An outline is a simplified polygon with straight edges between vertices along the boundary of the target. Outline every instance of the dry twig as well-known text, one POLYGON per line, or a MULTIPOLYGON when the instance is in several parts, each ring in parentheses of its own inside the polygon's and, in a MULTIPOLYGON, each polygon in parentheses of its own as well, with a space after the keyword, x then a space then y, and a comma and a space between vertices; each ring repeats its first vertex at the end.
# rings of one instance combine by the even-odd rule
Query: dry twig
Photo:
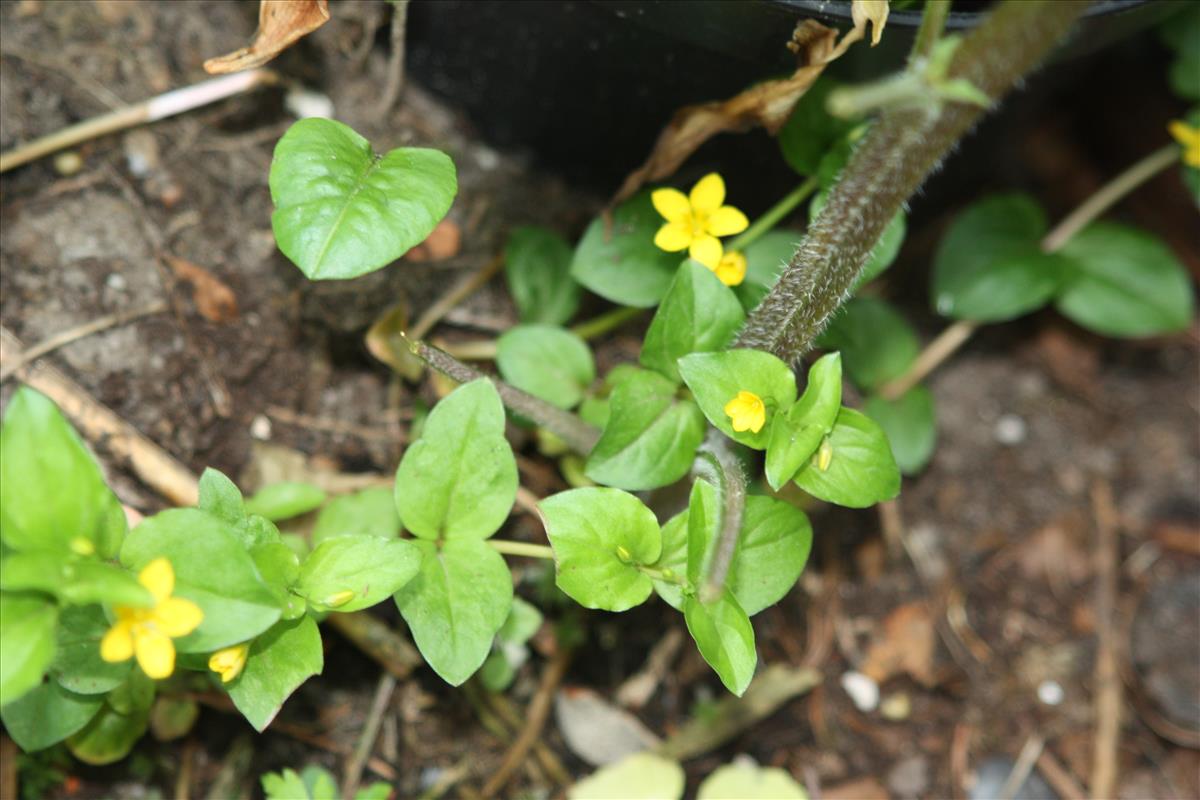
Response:
POLYGON ((1095 617, 1098 635, 1098 648, 1095 672, 1094 714, 1096 719, 1092 769, 1089 784, 1089 795, 1100 798, 1115 797, 1118 773, 1118 750, 1121 720, 1122 687, 1119 675, 1119 646, 1115 616, 1118 587, 1119 542, 1117 528, 1117 512, 1114 506, 1110 486, 1099 481, 1092 489, 1092 502, 1096 528, 1096 568, 1095 617))
POLYGON ((370 709, 357 745, 348 759, 342 790, 343 800, 352 800, 360 785, 363 769, 375 745, 379 732, 383 717, 389 705, 396 686, 396 677, 385 671, 381 676, 370 709))

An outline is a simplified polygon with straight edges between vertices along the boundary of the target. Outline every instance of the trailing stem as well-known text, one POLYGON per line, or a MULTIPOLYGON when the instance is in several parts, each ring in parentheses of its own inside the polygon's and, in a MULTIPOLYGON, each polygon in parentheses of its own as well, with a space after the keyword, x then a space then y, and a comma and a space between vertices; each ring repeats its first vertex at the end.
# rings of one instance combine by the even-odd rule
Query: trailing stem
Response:
MULTIPOLYGON (((926 107, 898 107, 885 110, 855 151, 824 206, 773 289, 748 318, 735 346, 766 350, 791 363, 805 353, 838 307, 848 298, 866 260, 885 227, 986 109, 969 103, 942 102, 926 107)), ((1089 4, 1084 0, 1006 0, 956 47, 946 80, 965 80, 995 102, 1006 94, 1044 58, 1089 4)))
POLYGON ((697 459, 694 471, 702 478, 711 479, 717 490, 718 506, 721 510, 721 522, 715 549, 700 591, 700 600, 705 603, 714 601, 721 595, 736 549, 744 515, 746 492, 746 476, 741 464, 731 450, 726 439, 718 431, 710 430, 708 437, 697 459))

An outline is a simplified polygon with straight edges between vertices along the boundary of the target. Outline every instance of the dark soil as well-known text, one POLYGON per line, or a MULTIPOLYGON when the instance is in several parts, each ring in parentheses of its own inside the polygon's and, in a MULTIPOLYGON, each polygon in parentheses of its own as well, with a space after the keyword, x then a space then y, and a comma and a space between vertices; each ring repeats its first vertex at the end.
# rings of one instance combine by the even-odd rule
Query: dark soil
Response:
MULTIPOLYGON (((1098 531, 1096 495, 1112 492, 1120 534, 1117 629, 1124 683, 1119 761, 1120 797, 1200 797, 1200 754, 1179 744, 1178 730, 1195 724, 1188 693, 1200 664, 1200 621, 1187 604, 1200 574, 1200 377, 1197 372, 1198 331, 1141 343, 1100 339, 1047 312, 985 330, 930 379, 938 406, 939 446, 930 466, 905 486, 889 527, 877 513, 814 508, 814 562, 790 597, 755 620, 762 661, 816 666, 824 681, 720 750, 686 763, 690 786, 740 753, 780 767, 830 797, 965 797, 997 757, 1003 774, 1031 739, 1081 787, 1089 785, 1095 732, 1098 531), (938 631, 933 656, 882 683, 894 717, 857 710, 839 682, 885 637, 885 621, 905 606, 938 631), (1062 689, 1060 703, 1038 699, 1052 683, 1062 689)), ((210 465, 247 481, 280 466, 266 442, 301 452, 320 470, 384 474, 395 468, 405 418, 437 396, 431 383, 405 384, 367 354, 364 331, 388 306, 405 301, 413 316, 500 252, 511 226, 536 222, 575 237, 604 201, 532 166, 536 154, 494 150, 484 131, 411 79, 396 110, 381 115, 377 100, 387 72, 387 13, 382 4, 343 0, 329 24, 288 51, 272 66, 333 100, 336 115, 384 150, 409 142, 445 149, 458 165, 460 190, 450 217, 462 232, 461 252, 443 261, 403 262, 354 282, 311 284, 273 246, 267 176, 273 145, 290 123, 282 88, 267 89, 82 146, 82 170, 62 176, 51 157, 7 173, 0 184, 0 323, 28 346, 109 313, 170 299, 170 310, 81 339, 48 356, 91 394, 196 471, 210 465), (198 264, 234 291, 237 314, 221 323, 204 318, 168 257, 198 264)), ((1119 170, 1165 141, 1164 124, 1183 110, 1163 85, 1166 57, 1151 32, 1060 69, 982 128, 913 204, 909 238, 884 287, 931 338, 942 326, 927 308, 927 263, 941 232, 956 209, 988 190, 1029 190, 1058 218, 1119 170)), ((254 34, 257 4, 225 2, 98 2, 0 3, 0 149, 204 77, 202 60, 243 45, 254 34)), ((22 779, 56 797, 201 796, 219 786, 258 796, 257 778, 267 770, 318 762, 340 773, 345 761, 336 749, 356 743, 381 670, 330 629, 325 671, 288 702, 277 726, 258 738, 239 717, 209 707, 183 742, 144 741, 129 760, 101 769, 63 762, 64 783, 52 779, 53 755, 21 760, 22 779)), ((417 797, 446 769, 466 764, 461 786, 480 787, 499 764, 507 746, 484 727, 466 697, 421 668, 396 689, 375 754, 396 770, 398 798, 417 797)), ((659 602, 618 617, 547 605, 548 616, 576 622, 585 635, 566 680, 610 698, 680 617, 659 602)), ((1200 276, 1195 209, 1172 172, 1119 205, 1114 216, 1155 232, 1200 276)), ((664 737, 723 693, 688 643, 639 718, 664 737)), ((516 321, 501 280, 494 279, 450 313, 437 332, 451 338, 491 337, 516 321)), ((150 514, 164 502, 113 461, 105 464, 123 501, 150 514)), ((566 485, 528 441, 523 481, 539 496, 566 485)), ((634 358, 639 321, 596 345, 602 366, 634 358)), ((535 692, 545 659, 535 654, 509 694, 520 710, 535 692)), ((578 777, 591 769, 567 748, 552 718, 542 739, 578 777)), ((533 798, 558 795, 542 772, 522 770, 511 786, 533 798)), ((519 592, 535 600, 546 575, 518 563, 519 592)), ((529 517, 513 516, 512 537, 541 536, 529 517)), ((775 198, 748 185, 747 208, 763 208, 775 198)), ((716 167, 702 150, 687 174, 716 167)), ((378 614, 403 628, 389 603, 378 614)), ((891 644, 908 653, 921 648, 901 638, 891 644)), ((773 146, 756 135, 745 146, 773 146)), ((583 315, 605 306, 593 297, 583 315)))

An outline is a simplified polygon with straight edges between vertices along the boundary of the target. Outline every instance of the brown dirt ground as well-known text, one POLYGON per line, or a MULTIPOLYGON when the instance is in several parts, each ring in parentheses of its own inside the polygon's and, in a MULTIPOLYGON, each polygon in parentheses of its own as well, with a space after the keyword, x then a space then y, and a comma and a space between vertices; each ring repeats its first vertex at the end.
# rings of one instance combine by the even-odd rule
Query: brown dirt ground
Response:
MULTIPOLYGON (((831 796, 869 797, 869 778, 893 797, 960 797, 988 757, 1014 758, 1034 735, 1080 786, 1088 784, 1094 735, 1097 527, 1091 492, 1110 487, 1120 522, 1119 640, 1127 644, 1135 610, 1152 589, 1199 578, 1196 541, 1200 535, 1197 332, 1139 344, 1100 340, 1048 312, 984 332, 930 380, 939 411, 939 447, 929 468, 906 486, 897 506, 905 549, 889 546, 876 513, 815 509, 815 560, 798 588, 756 625, 763 661, 817 665, 824 682, 717 752, 687 763, 689 786, 740 752, 781 767, 831 796), (932 654, 884 683, 884 696, 905 695, 912 710, 899 721, 857 711, 838 684, 842 673, 861 666, 890 616, 903 606, 939 632, 932 654), (1051 679, 1065 690, 1060 706, 1040 703, 1036 687, 1051 679)), ((380 119, 375 106, 387 59, 381 7, 349 0, 335 4, 333 22, 279 59, 277 68, 334 98, 337 115, 383 149, 412 142, 446 149, 459 165, 460 195, 450 216, 463 230, 462 252, 443 262, 406 263, 349 283, 309 284, 273 247, 266 176, 273 144, 289 123, 281 89, 265 90, 80 148, 83 170, 64 178, 47 159, 5 175, 0 185, 0 322, 29 345, 105 314, 172 297, 174 309, 67 345, 50 358, 97 398, 195 470, 211 465, 239 476, 253 460, 252 422, 276 408, 377 432, 373 437, 272 420, 269 438, 344 471, 388 472, 401 452, 394 425, 433 388, 404 385, 366 354, 361 334, 383 309, 403 298, 417 314, 459 277, 493 258, 513 224, 539 223, 575 236, 600 204, 512 154, 493 151, 449 108, 410 82, 396 111, 380 119), (205 267, 237 295, 237 317, 219 324, 206 320, 159 256, 168 254, 205 267)), ((255 30, 250 3, 0 3, 0 148, 202 77, 202 59, 240 46, 255 30)), ((1132 65, 1101 58, 1065 102, 1018 119, 1005 149, 993 155, 966 148, 960 159, 986 157, 987 176, 969 189, 1028 188, 1058 216, 1116 171, 1162 141, 1162 121, 1180 112, 1161 86, 1163 59, 1151 36, 1143 36, 1132 65)), ((207 708, 185 744, 145 741, 130 760, 107 768, 63 767, 75 780, 48 788, 50 797, 154 797, 180 793, 203 794, 222 777, 249 788, 265 770, 314 762, 341 770, 337 753, 277 732, 251 740, 241 719, 207 708), (248 767, 231 755, 253 748, 248 767)), ((397 797, 414 797, 437 772, 467 760, 466 786, 480 786, 501 759, 506 746, 485 730, 464 698, 423 669, 398 688, 376 754, 397 769, 397 797)), ((1123 657, 1125 697, 1119 759, 1120 797, 1200 797, 1200 756, 1163 736, 1151 692, 1123 657)), ((326 671, 290 701, 280 720, 333 743, 355 743, 379 670, 331 631, 326 671)), ((618 618, 554 610, 581 623, 587 638, 566 680, 610 696, 678 617, 658 603, 618 618)), ((1120 206, 1117 216, 1159 232, 1198 273, 1200 257, 1193 209, 1172 175, 1120 206)), ((931 336, 939 327, 924 304, 926 260, 959 195, 934 208, 917 207, 910 239, 886 286, 931 336)), ((689 645, 640 716, 656 733, 666 736, 720 691, 689 645)), ((472 338, 494 334, 515 320, 500 281, 495 280, 452 313, 441 331, 472 338)), ((1183 618, 1184 630, 1158 628, 1155 617, 1138 623, 1150 642, 1179 640, 1177 669, 1199 665, 1200 620, 1183 618)), ((125 502, 149 512, 162 502, 115 466, 111 476, 125 502)), ((628 329, 599 345, 601 364, 630 359, 638 344, 628 329)), ((543 659, 535 656, 510 694, 523 707, 535 690, 543 659)), ((579 776, 589 769, 566 748, 552 720, 543 740, 579 776)), ((562 486, 552 468, 526 474, 537 493, 562 486)), ((513 785, 534 798, 554 793, 524 770, 513 785)), ((545 575, 523 567, 520 590, 532 598, 545 575)), ((539 535, 528 518, 514 517, 514 535, 539 535)), ((893 640, 902 653, 920 652, 919 641, 893 640)), ((21 762, 35 776, 52 758, 21 762)))

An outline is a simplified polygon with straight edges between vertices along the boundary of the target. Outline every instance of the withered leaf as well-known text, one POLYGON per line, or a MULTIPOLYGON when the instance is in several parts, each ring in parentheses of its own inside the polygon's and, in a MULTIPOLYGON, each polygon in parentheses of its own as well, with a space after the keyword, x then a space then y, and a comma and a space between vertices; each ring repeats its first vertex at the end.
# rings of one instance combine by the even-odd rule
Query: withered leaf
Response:
POLYGON ((329 20, 328 0, 260 0, 259 25, 254 42, 248 47, 205 61, 204 68, 209 74, 220 74, 236 72, 260 66, 275 58, 278 54, 302 37, 319 28, 329 20))
POLYGON ((208 270, 188 260, 167 254, 165 258, 177 277, 191 286, 194 302, 199 313, 206 319, 215 323, 222 323, 235 319, 238 315, 238 306, 236 296, 233 290, 208 270))

